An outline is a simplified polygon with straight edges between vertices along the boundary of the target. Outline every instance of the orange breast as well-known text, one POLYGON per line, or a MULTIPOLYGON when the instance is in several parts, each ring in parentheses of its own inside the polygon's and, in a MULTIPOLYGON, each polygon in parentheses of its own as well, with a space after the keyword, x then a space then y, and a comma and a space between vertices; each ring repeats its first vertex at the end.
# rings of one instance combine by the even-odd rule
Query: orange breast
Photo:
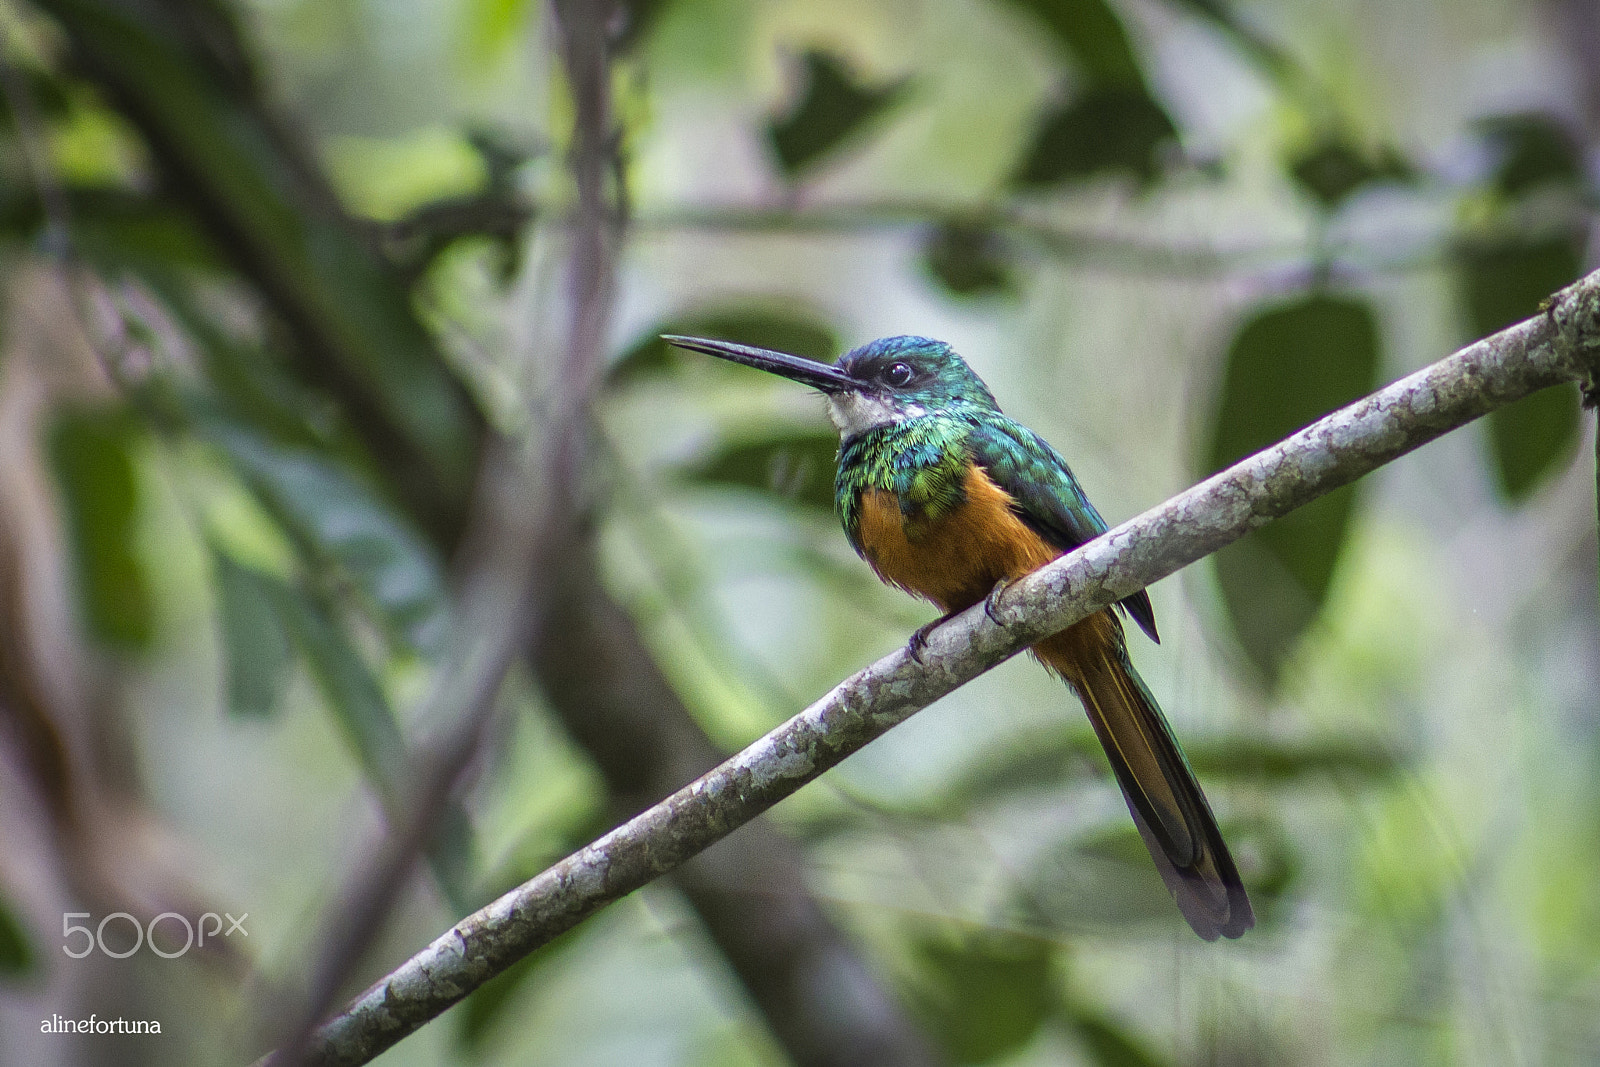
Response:
MULTIPOLYGON (((1013 505, 1013 498, 991 480, 982 469, 974 465, 966 471, 964 504, 938 521, 908 523, 893 492, 872 489, 862 495, 858 535, 868 562, 882 579, 933 602, 947 613, 963 610, 984 599, 999 581, 1022 577, 1062 554, 1023 522, 1013 505)), ((1036 645, 1033 650, 1040 660, 1076 684, 1078 672, 1074 665, 1093 651, 1122 645, 1122 633, 1119 621, 1109 608, 1036 645)))
POLYGON ((1013 499, 974 464, 965 476, 965 502, 937 521, 907 521, 893 492, 872 489, 862 495, 858 536, 868 561, 882 579, 930 600, 947 612, 961 610, 985 598, 999 580, 1021 577, 1061 554, 1022 521, 1013 505, 1013 499))

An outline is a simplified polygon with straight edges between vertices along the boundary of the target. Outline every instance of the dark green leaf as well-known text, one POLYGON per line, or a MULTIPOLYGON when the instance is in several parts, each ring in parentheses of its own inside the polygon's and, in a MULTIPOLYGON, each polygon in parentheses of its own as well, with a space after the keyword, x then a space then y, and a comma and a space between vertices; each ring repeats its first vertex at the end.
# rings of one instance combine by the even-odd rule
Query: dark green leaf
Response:
POLYGON ((50 434, 50 456, 63 499, 75 555, 78 591, 86 622, 97 638, 129 648, 146 648, 155 633, 146 570, 137 553, 134 536, 140 504, 138 479, 133 454, 140 432, 134 416, 124 408, 68 409, 60 414, 50 434))
MULTIPOLYGON (((1379 334, 1373 313, 1366 302, 1316 294, 1258 314, 1240 330, 1227 353, 1223 384, 1206 457, 1207 469, 1218 470, 1298 430, 1324 414, 1374 389, 1379 365, 1379 334)), ((1347 486, 1273 522, 1215 555, 1222 593, 1242 646, 1270 684, 1275 684, 1280 667, 1322 605, 1346 534, 1354 502, 1354 487, 1347 486)))
POLYGON ((1104 1015, 1075 1004, 1069 1012, 1071 1025, 1094 1061, 1102 1067, 1157 1067, 1164 1062, 1156 1057, 1147 1047, 1124 1028, 1104 1015))
POLYGON ((770 124, 769 136, 782 169, 791 178, 833 151, 896 101, 904 86, 904 82, 871 88, 860 83, 836 57, 822 51, 809 51, 804 58, 806 80, 804 92, 796 106, 786 115, 770 124))
POLYGON ((1087 80, 1100 86, 1134 88, 1143 93, 1143 76, 1122 22, 1104 0, 1007 0, 1010 6, 1024 10, 1037 18, 1082 70, 1087 80))
POLYGON ((442 639, 447 623, 447 602, 440 566, 430 546, 388 502, 316 451, 280 446, 231 421, 218 412, 195 406, 196 421, 207 438, 220 445, 258 497, 296 542, 314 561, 332 560, 344 571, 395 635, 413 648, 432 649, 442 639))
MULTIPOLYGON (((1543 299, 1572 281, 1581 271, 1581 240, 1555 237, 1542 240, 1512 239, 1463 245, 1458 262, 1458 274, 1473 337, 1482 337, 1537 313, 1543 299)), ((1550 474, 1559 469, 1571 458, 1579 435, 1579 403, 1575 388, 1565 386, 1541 391, 1491 413, 1487 421, 1496 483, 1506 500, 1522 501, 1550 474)))
POLYGON ((1014 293, 1016 288, 1004 242, 992 227, 954 219, 939 225, 929 233, 923 248, 923 262, 927 270, 949 291, 962 296, 985 296, 1014 293))
POLYGON ((1390 147, 1374 154, 1336 134, 1328 134, 1308 151, 1294 158, 1290 164, 1290 172, 1296 182, 1309 192, 1327 210, 1333 210, 1354 192, 1371 183, 1411 181, 1414 177, 1414 169, 1390 147))
POLYGON ((236 561, 220 547, 211 547, 217 588, 219 624, 226 665, 226 688, 229 711, 243 717, 266 717, 272 712, 284 688, 292 661, 290 637, 278 608, 287 591, 281 579, 236 561))
POLYGON ((660 339, 661 334, 668 333, 709 338, 760 347, 830 362, 840 353, 838 337, 820 316, 806 309, 758 306, 711 309, 660 324, 622 356, 610 369, 611 382, 622 385, 650 376, 676 370, 687 362, 700 367, 726 367, 725 362, 674 348, 660 339))
POLYGON ((1548 475, 1563 469, 1575 453, 1580 431, 1580 400, 1576 386, 1565 385, 1543 390, 1490 413, 1487 422, 1497 482, 1503 497, 1517 503, 1530 495, 1548 475))
POLYGON ((941 930, 922 935, 914 946, 921 965, 917 992, 930 1030, 937 1035, 954 1063, 983 1064, 1019 1050, 1031 1040, 1049 1012, 1052 1001, 1051 964, 1052 948, 1047 942, 999 931, 980 930, 959 934, 941 930))
POLYGON ((837 434, 832 429, 784 431, 758 440, 727 444, 685 473, 696 482, 754 488, 792 502, 830 510, 834 508, 834 475, 838 444, 837 434))
POLYGON ((1511 239, 1473 242, 1462 245, 1458 258, 1460 277, 1473 338, 1486 336, 1537 313, 1544 299, 1576 278, 1581 271, 1581 244, 1576 238, 1559 236, 1538 240, 1511 239))
POLYGON ((1489 117, 1474 124, 1496 153, 1493 181, 1497 192, 1508 198, 1516 197, 1547 184, 1578 186, 1585 182, 1585 169, 1581 144, 1571 129, 1554 115, 1533 112, 1489 117))
POLYGON ((1164 109, 1139 86, 1102 86, 1089 88, 1043 119, 1013 181, 1020 187, 1046 187, 1081 180, 1100 173, 1128 173, 1147 186, 1159 175, 1166 146, 1175 142, 1176 130, 1164 109))
POLYGON ((13 980, 24 977, 36 967, 36 956, 26 931, 14 913, 8 901, 0 897, 0 979, 13 980))

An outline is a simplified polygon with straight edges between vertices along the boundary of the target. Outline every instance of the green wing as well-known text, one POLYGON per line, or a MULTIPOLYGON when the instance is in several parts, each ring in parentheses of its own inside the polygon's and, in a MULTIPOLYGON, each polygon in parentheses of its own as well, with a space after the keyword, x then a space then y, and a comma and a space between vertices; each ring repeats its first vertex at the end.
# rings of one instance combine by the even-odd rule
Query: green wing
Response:
MULTIPOLYGON (((1107 531, 1107 524, 1087 498, 1063 457, 1038 434, 1001 414, 978 420, 968 441, 975 461, 986 470, 992 480, 1015 499, 1022 519, 1049 543, 1066 553, 1107 531)), ((1119 603, 1152 640, 1159 642, 1152 609, 1147 593, 1142 590, 1119 603)))

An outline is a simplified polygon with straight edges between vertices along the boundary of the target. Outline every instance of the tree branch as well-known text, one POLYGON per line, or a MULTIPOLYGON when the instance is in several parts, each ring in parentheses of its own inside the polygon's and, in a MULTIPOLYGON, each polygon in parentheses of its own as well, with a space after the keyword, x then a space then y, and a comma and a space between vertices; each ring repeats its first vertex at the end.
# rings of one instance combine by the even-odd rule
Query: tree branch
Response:
POLYGON ((978 605, 931 632, 920 663, 901 649, 846 680, 810 707, 701 778, 459 923, 373 987, 316 1033, 319 1063, 345 1065, 366 1063, 528 953, 611 903, 676 868, 922 708, 1027 647, 1197 560, 1261 526, 1494 409, 1539 389, 1576 379, 1592 389, 1600 373, 1600 271, 1554 296, 1545 312, 1477 343, 1317 422, 1135 518, 1018 582, 1001 597, 993 619, 978 605))
MULTIPOLYGON (((887 199, 834 202, 797 207, 737 206, 657 208, 634 219, 634 229, 644 234, 727 233, 758 235, 857 235, 867 232, 925 232, 943 224, 956 223, 1001 233, 1018 245, 1044 257, 1098 271, 1180 279, 1257 272, 1308 270, 1319 258, 1341 271, 1376 273, 1404 272, 1449 263, 1461 238, 1448 227, 1411 241, 1373 243, 1350 238, 1318 247, 1312 237, 1227 240, 1201 236, 1178 240, 1116 232, 1112 229, 1058 221, 1037 210, 1001 203, 965 203, 927 199, 887 199)), ((1591 224, 1590 212, 1577 217, 1553 215, 1543 206, 1512 225, 1544 235, 1586 228, 1591 224)))

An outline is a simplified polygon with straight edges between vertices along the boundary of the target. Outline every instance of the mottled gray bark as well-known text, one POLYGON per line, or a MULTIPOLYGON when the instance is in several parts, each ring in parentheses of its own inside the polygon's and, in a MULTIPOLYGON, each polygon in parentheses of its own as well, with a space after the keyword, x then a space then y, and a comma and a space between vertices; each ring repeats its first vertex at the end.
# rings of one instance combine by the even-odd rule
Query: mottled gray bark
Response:
POLYGON ((1600 356, 1600 271, 1559 294, 1547 312, 1494 335, 1337 412, 1133 519, 1010 587, 995 606, 992 618, 981 604, 932 631, 919 661, 901 649, 846 680, 811 706, 723 764, 455 926, 361 996, 316 1033, 319 1063, 364 1064, 519 959, 615 900, 678 867, 923 707, 1030 645, 1200 558, 1256 528, 1504 404, 1545 387, 1576 380, 1592 389, 1600 356))

